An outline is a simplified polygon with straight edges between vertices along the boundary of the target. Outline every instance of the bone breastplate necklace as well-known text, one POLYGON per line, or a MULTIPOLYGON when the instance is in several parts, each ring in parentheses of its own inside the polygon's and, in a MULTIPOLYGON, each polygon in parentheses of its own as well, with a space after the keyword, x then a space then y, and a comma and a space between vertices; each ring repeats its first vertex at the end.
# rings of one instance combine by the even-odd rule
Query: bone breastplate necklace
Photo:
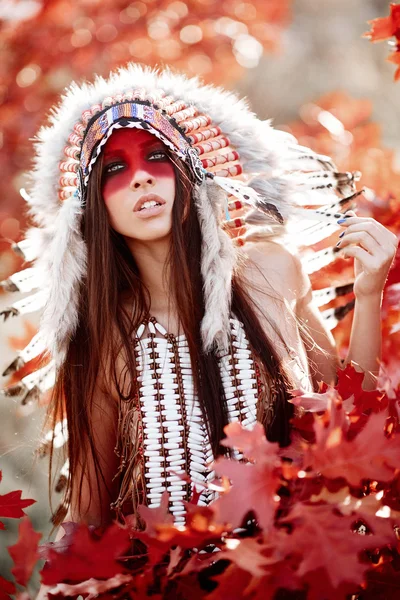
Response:
MULTIPOLYGON (((192 370, 188 346, 185 336, 172 336, 152 317, 136 331, 135 352, 139 386, 137 402, 140 424, 138 431, 141 439, 141 453, 145 502, 151 507, 159 506, 162 494, 166 489, 170 494, 170 508, 176 523, 183 523, 185 511, 183 501, 190 499, 194 483, 198 491, 202 490, 199 503, 206 506, 215 495, 204 486, 216 476, 208 466, 214 459, 198 399, 194 392, 192 370), (186 472, 190 476, 192 486, 181 478, 186 472)), ((231 352, 219 358, 221 377, 228 408, 229 421, 238 420, 245 426, 252 425, 256 420, 256 410, 260 384, 256 372, 256 368, 242 324, 237 319, 231 319, 231 352)))

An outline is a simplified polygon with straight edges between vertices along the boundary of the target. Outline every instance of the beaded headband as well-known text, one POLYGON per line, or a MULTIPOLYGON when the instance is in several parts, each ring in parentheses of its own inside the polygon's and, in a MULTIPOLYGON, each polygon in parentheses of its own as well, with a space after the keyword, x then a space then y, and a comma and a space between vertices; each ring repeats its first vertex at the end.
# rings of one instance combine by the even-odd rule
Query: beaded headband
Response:
POLYGON ((102 105, 95 105, 83 113, 81 121, 76 124, 64 150, 66 160, 60 162, 59 199, 64 201, 79 190, 80 194, 84 194, 93 167, 104 146, 114 130, 121 128, 134 128, 147 130, 159 139, 189 166, 196 182, 201 185, 207 173, 211 177, 235 177, 243 172, 238 152, 230 147, 230 139, 223 134, 220 127, 212 126, 210 117, 199 113, 194 106, 187 106, 185 102, 174 102, 172 98, 163 96, 161 91, 156 104, 152 105, 150 99, 140 100, 144 95, 142 90, 106 98, 102 105), (105 103, 112 106, 103 108, 105 103))

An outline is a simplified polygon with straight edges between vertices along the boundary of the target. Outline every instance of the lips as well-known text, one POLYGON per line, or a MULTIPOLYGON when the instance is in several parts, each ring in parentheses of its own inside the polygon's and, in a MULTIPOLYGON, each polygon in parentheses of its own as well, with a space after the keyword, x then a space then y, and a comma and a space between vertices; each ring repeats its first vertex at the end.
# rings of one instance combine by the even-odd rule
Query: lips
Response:
POLYGON ((159 196, 155 194, 147 194, 149 195, 145 195, 141 196, 135 205, 133 209, 133 212, 139 212, 141 209, 144 203, 152 201, 154 201, 161 205, 165 205, 166 203, 164 199, 163 199, 159 196))

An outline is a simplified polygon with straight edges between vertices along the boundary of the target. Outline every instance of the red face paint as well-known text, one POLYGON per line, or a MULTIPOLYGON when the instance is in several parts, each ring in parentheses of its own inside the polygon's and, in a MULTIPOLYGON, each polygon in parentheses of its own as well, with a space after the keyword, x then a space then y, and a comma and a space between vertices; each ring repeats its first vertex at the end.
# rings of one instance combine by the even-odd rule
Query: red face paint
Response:
POLYGON ((172 210, 175 194, 175 175, 174 168, 164 144, 148 131, 124 128, 114 131, 105 145, 102 174, 102 193, 112 227, 127 238, 148 241, 167 235, 171 231, 172 219, 172 210))
POLYGON ((132 129, 121 129, 113 132, 105 146, 103 165, 103 182, 102 186, 103 196, 106 203, 109 196, 125 187, 129 190, 131 184, 141 184, 147 173, 153 179, 164 178, 174 178, 173 166, 167 155, 167 150, 164 144, 148 131, 132 129), (139 181, 134 181, 138 175, 139 181))

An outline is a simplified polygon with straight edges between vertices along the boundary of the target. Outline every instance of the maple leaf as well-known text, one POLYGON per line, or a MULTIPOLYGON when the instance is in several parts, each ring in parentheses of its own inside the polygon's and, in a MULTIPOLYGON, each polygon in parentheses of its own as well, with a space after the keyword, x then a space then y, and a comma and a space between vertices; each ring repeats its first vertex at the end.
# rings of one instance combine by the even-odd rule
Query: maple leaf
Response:
POLYGON ((398 464, 400 452, 400 437, 393 436, 389 439, 383 434, 387 416, 386 413, 378 413, 370 416, 366 425, 356 437, 350 441, 345 438, 339 426, 334 429, 326 437, 324 427, 317 419, 314 424, 317 442, 306 449, 304 460, 305 468, 309 467, 328 478, 336 478, 343 477, 352 485, 357 486, 365 479, 371 479, 379 481, 387 481, 391 479, 398 464))
POLYGON ((8 547, 8 551, 14 562, 14 566, 11 573, 14 575, 16 582, 22 586, 26 587, 34 568, 39 558, 38 543, 42 536, 42 534, 35 532, 29 519, 26 517, 19 523, 19 534, 18 541, 12 546, 8 547))
POLYGON ((10 596, 11 594, 15 594, 16 591, 14 583, 8 580, 7 580, 0 575, 0 600, 11 600, 10 596))
MULTIPOLYGON (((23 509, 31 505, 37 501, 30 499, 21 499, 22 490, 17 490, 4 495, 0 495, 0 518, 19 518, 25 516, 23 509)), ((4 529, 4 524, 2 524, 2 529, 4 529)))
POLYGON ((42 582, 46 585, 55 585, 61 582, 78 583, 92 578, 101 580, 110 578, 124 571, 122 563, 116 561, 129 546, 129 531, 114 523, 108 527, 100 539, 96 539, 91 535, 88 527, 82 523, 77 529, 67 550, 59 553, 50 547, 47 552, 47 562, 41 572, 42 582))
POLYGON ((355 520, 355 516, 340 516, 335 513, 331 505, 297 503, 286 518, 282 519, 282 523, 290 523, 294 526, 287 552, 294 551, 302 556, 298 571, 300 577, 322 567, 326 571, 326 575, 334 589, 344 582, 358 584, 362 582, 364 574, 369 566, 360 562, 357 553, 368 548, 374 548, 383 546, 394 541, 394 534, 388 535, 371 535, 365 536, 353 533, 352 528, 355 520))

